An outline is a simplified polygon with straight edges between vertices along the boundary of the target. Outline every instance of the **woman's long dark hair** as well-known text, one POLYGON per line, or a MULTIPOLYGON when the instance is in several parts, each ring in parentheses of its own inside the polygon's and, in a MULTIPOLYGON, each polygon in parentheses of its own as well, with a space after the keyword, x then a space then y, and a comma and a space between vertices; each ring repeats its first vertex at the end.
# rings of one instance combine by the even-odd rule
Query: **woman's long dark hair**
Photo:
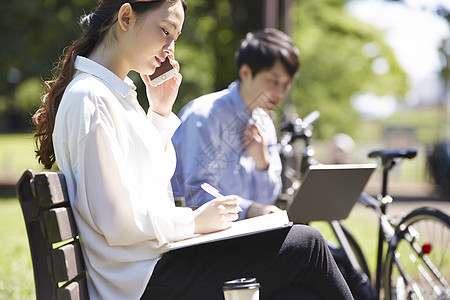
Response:
MULTIPOLYGON (((32 117, 32 122, 35 127, 34 137, 36 146, 36 156, 39 162, 43 164, 46 169, 51 169, 55 161, 55 155, 53 147, 52 137, 55 121, 56 114, 64 92, 66 88, 73 78, 75 73, 75 60, 77 56, 89 56, 94 49, 104 37, 106 33, 114 24, 117 20, 117 14, 121 6, 125 3, 130 3, 135 13, 139 15, 143 14, 149 10, 157 7, 165 1, 178 1, 176 0, 129 1, 117 0, 104 0, 99 3, 98 8, 92 13, 81 18, 81 24, 85 30, 84 35, 67 49, 57 68, 59 74, 52 80, 46 81, 47 91, 42 98, 42 102, 41 106, 32 117)), ((181 0, 185 13, 187 10, 187 5, 185 0, 181 0)))

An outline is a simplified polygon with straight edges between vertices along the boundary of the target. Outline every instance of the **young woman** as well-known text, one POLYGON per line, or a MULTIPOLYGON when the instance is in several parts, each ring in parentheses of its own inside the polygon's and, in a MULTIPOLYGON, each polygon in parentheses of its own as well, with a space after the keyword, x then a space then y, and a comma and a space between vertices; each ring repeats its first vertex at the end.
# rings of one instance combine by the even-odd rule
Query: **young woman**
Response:
POLYGON ((219 197, 195 210, 175 207, 169 182, 175 167, 175 153, 170 139, 180 122, 171 111, 182 78, 178 71, 173 78, 156 87, 151 86, 148 77, 167 58, 178 69, 178 65, 173 56, 173 45, 180 34, 186 9, 185 0, 127 1, 103 0, 95 12, 84 18, 85 34, 68 49, 62 61, 59 76, 49 84, 49 91, 43 98, 43 104, 33 117, 36 129, 37 156, 47 169, 56 162, 66 178, 69 195, 79 229, 88 275, 88 291, 91 299, 222 299, 222 282, 241 277, 256 277, 261 284, 262 298, 284 294, 283 299, 296 298, 303 285, 309 286, 327 299, 351 299, 351 294, 336 266, 320 234, 306 226, 294 226, 285 237, 276 231, 268 234, 186 248, 168 252, 164 246, 170 242, 191 237, 195 234, 227 229, 237 217, 238 196, 219 197), (132 70, 139 72, 146 85, 150 109, 146 114, 137 101, 135 87, 127 75, 132 70))

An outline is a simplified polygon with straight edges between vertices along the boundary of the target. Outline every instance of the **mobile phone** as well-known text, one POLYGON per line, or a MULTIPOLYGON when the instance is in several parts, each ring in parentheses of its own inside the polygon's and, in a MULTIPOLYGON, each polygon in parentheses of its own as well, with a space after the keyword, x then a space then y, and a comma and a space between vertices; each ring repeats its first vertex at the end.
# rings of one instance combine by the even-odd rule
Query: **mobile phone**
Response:
POLYGON ((152 86, 156 86, 162 83, 171 78, 175 75, 176 71, 176 70, 171 64, 169 60, 169 58, 166 58, 164 62, 162 62, 160 66, 157 68, 153 74, 149 76, 150 78, 150 82, 152 86))

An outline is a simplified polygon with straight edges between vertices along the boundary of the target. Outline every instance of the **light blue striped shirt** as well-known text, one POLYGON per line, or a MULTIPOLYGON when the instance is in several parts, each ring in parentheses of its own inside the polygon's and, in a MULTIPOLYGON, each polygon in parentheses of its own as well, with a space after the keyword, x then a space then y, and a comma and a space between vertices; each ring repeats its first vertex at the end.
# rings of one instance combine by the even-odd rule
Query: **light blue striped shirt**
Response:
POLYGON ((175 147, 177 156, 177 165, 175 173, 172 179, 172 184, 175 197, 185 197, 187 206, 197 207, 215 198, 200 189, 201 183, 206 182, 214 186, 224 195, 237 195, 244 199, 240 205, 243 210, 239 217, 243 218, 253 201, 266 205, 273 204, 281 191, 281 162, 277 147, 276 129, 269 115, 263 110, 258 108, 251 112, 246 107, 239 92, 239 84, 236 80, 227 89, 200 97, 190 102, 182 109, 178 115, 182 123, 173 136, 173 143, 175 147), (268 148, 270 156, 269 168, 263 171, 256 169, 254 160, 246 152, 242 143, 243 132, 248 124, 256 124, 268 148))

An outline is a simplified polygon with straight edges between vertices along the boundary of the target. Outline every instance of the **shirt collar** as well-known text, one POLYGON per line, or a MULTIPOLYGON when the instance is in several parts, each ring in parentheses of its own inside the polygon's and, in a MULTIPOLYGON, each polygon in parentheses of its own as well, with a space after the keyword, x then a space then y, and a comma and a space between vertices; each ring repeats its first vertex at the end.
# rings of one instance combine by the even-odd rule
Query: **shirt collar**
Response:
POLYGON ((240 84, 238 80, 237 80, 233 82, 228 86, 230 97, 231 95, 231 100, 230 100, 237 113, 240 118, 245 118, 245 120, 251 119, 250 118, 252 114, 248 109, 248 108, 244 102, 240 93, 239 88, 239 84, 240 84))
POLYGON ((131 94, 135 94, 136 87, 133 82, 128 76, 123 80, 116 75, 108 69, 92 60, 82 56, 77 56, 75 63, 75 68, 80 71, 88 73, 101 79, 107 83, 110 87, 118 92, 124 98, 131 93, 131 94))

